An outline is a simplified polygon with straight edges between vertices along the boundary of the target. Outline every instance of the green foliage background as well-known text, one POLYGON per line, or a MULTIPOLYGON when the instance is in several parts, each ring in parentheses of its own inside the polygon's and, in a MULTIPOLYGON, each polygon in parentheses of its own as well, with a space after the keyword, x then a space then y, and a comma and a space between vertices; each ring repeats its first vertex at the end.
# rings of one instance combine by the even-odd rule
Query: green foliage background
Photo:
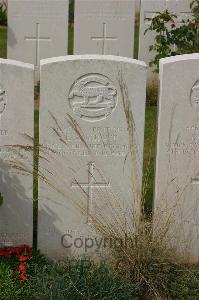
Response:
POLYGON ((159 13, 153 18, 148 18, 151 22, 150 27, 144 32, 146 33, 150 31, 156 32, 155 43, 149 47, 149 51, 153 51, 156 53, 154 59, 150 62, 150 66, 153 67, 155 72, 159 72, 159 61, 161 58, 178 55, 195 53, 199 52, 199 0, 195 0, 190 2, 190 7, 192 15, 191 19, 184 19, 179 27, 177 24, 177 17, 178 16, 167 10, 159 13))

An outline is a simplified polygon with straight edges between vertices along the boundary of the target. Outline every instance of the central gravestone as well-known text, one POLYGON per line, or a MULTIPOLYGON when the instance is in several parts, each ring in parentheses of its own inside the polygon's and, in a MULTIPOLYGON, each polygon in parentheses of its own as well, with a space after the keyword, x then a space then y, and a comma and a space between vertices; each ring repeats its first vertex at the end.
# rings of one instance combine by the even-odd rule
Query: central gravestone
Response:
POLYGON ((95 0, 76 0, 75 5, 75 22, 74 45, 74 54, 106 54, 117 55, 129 57, 133 57, 134 37, 135 7, 135 1, 133 0, 95 0))
POLYGON ((14 59, 25 62, 30 63, 35 65, 36 76, 36 80, 39 80, 39 65, 40 59, 68 54, 67 53, 68 35, 68 0, 25 0, 27 1, 19 0, 10 0, 8 8, 8 58, 14 59))
POLYGON ((61 58, 45 60, 41 62, 41 76, 42 74, 40 117, 40 172, 39 195, 39 249, 50 257, 57 258, 64 256, 78 256, 88 254, 85 243, 89 243, 89 254, 94 255, 103 252, 104 247, 96 237, 118 236, 135 229, 140 211, 140 196, 142 177, 142 167, 144 124, 145 98, 146 68, 144 63, 125 58, 110 56, 70 56, 61 58))

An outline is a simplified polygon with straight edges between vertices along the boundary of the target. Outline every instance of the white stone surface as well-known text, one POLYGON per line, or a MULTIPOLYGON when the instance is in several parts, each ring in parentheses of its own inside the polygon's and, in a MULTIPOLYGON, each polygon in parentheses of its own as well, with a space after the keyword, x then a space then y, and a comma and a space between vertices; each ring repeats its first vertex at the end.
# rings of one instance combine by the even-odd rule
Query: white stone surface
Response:
POLYGON ((67 54, 68 34, 68 0, 25 0, 27 1, 19 0, 9 0, 8 11, 8 58, 30 63, 35 65, 36 75, 36 80, 39 80, 39 63, 40 59, 58 56, 67 54))
MULTIPOLYGON (((145 18, 151 18, 155 16, 158 12, 162 12, 166 9, 177 15, 179 19, 180 24, 180 20, 189 18, 191 16, 190 11, 190 6, 189 8, 190 1, 186 0, 141 0, 140 24, 139 41, 139 56, 138 54, 139 59, 145 61, 148 65, 151 60, 155 57, 155 53, 149 51, 149 46, 154 44, 156 33, 151 31, 144 34, 146 29, 150 26, 150 21, 145 18)), ((152 68, 150 68, 148 72, 148 77, 149 81, 156 80, 157 76, 152 72, 152 68)))
MULTIPOLYGON (((96 233, 94 227, 106 231, 105 237, 113 231, 118 239, 120 235, 124 238, 124 232, 135 229, 132 223, 137 220, 139 214, 142 167, 144 129, 145 101, 146 67, 144 63, 135 60, 114 56, 86 55, 84 56, 72 56, 43 60, 41 64, 41 92, 40 115, 40 142, 43 146, 40 150, 40 175, 46 178, 46 185, 40 177, 39 188, 39 213, 38 246, 41 251, 51 257, 58 258, 62 256, 97 255, 96 251, 101 240, 100 253, 105 249, 101 238, 95 242, 96 233), (86 242, 90 245, 90 249, 85 250, 86 238, 92 239, 86 242), (134 130, 127 129, 134 125, 134 130), (49 148, 55 150, 54 154, 49 148), (132 118, 130 113, 132 108, 132 118)), ((107 244, 111 241, 108 239, 107 244)))
POLYGON ((23 135, 26 134, 33 137, 34 119, 34 70, 33 65, 26 64, 13 61, 0 59, 0 192, 3 197, 3 203, 0 204, 0 247, 6 245, 18 245, 26 243, 32 245, 32 219, 33 209, 32 204, 33 186, 32 188, 33 179, 32 175, 27 176, 26 172, 22 171, 23 166, 32 174, 32 168, 33 158, 32 151, 25 153, 22 148, 16 145, 26 146, 31 144, 28 138, 23 135), (19 167, 22 170, 15 169, 19 167))
POLYGON ((187 262, 198 262, 199 258, 199 163, 199 78, 199 54, 178 56, 161 60, 160 65, 160 94, 158 120, 158 134, 156 164, 155 195, 155 229, 157 230, 168 221, 169 226, 168 239, 182 256, 182 259, 187 262))
POLYGON ((128 57, 133 57, 134 43, 135 4, 135 0, 76 0, 75 4, 74 45, 74 54, 94 54, 117 55, 128 57))

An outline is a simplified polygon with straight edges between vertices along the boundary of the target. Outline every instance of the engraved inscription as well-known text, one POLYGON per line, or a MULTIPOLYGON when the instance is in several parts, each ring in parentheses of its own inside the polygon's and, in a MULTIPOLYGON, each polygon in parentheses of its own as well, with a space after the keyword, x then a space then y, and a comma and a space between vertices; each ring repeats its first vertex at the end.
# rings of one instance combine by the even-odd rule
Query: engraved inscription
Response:
POLYGON ((166 144, 167 153, 169 154, 180 155, 194 155, 199 154, 199 142, 192 141, 188 142, 181 141, 181 142, 176 143, 166 144))
POLYGON ((78 79, 72 86, 69 93, 68 99, 73 112, 77 115, 82 119, 89 121, 97 121, 101 120, 105 118, 112 113, 113 109, 116 107, 117 101, 117 90, 114 85, 110 79, 103 75, 97 74, 88 74, 78 79))
POLYGON ((7 101, 6 92, 0 84, 0 116, 4 113, 6 106, 7 101))
POLYGON ((0 136, 7 136, 8 134, 8 130, 2 129, 0 129, 0 136))
POLYGON ((108 54, 105 52, 107 52, 106 50, 107 42, 112 41, 116 41, 117 39, 117 37, 108 37, 107 34, 107 24, 105 23, 103 23, 103 33, 101 37, 92 37, 90 38, 94 41, 98 41, 102 42, 102 53, 100 54, 108 54))
POLYGON ((87 199, 87 224, 91 224, 93 207, 93 189, 96 188, 106 188, 110 187, 110 182, 98 182, 95 180, 94 173, 95 168, 94 163, 95 162, 89 162, 88 165, 88 181, 87 183, 83 182, 78 182, 75 178, 75 182, 72 183, 71 187, 74 188, 81 188, 85 193, 86 191, 87 199))
POLYGON ((38 67, 39 66, 40 56, 40 41, 51 42, 51 39, 48 37, 41 37, 40 34, 40 23, 36 23, 36 36, 34 37, 25 37, 25 40, 28 41, 34 41, 35 43, 36 48, 36 52, 35 67, 38 67))
POLYGON ((68 128, 63 131, 64 137, 67 141, 66 145, 62 145, 54 143, 55 144, 46 144, 46 148, 52 149, 57 155, 66 156, 64 155, 83 156, 88 156, 90 150, 94 156, 101 156, 106 157, 110 156, 119 157, 126 157, 129 152, 129 147, 128 143, 122 142, 122 139, 125 135, 126 130, 121 127, 103 127, 91 126, 84 134, 84 141, 86 142, 86 146, 82 141, 78 135, 73 130, 68 128))
POLYGON ((193 107, 198 108, 199 106, 199 80, 197 80, 194 84, 191 90, 190 100, 192 108, 193 107))

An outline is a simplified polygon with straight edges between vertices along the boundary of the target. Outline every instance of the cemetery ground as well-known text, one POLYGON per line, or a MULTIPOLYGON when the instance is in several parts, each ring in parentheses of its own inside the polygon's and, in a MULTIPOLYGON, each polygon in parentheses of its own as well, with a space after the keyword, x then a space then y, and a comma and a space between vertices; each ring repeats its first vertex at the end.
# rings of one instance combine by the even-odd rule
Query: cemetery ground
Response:
MULTIPOLYGON (((81 261, 67 261, 57 264, 50 262, 44 257, 35 252, 30 261, 25 264, 26 268, 27 281, 19 280, 18 261, 16 257, 1 258, 0 263, 0 300, 11 299, 111 299, 198 299, 199 291, 199 270, 197 266, 186 266, 179 264, 174 253, 169 253, 165 252, 164 245, 159 243, 151 245, 150 241, 151 233, 151 228, 144 228, 140 233, 139 238, 136 242, 134 248, 129 250, 126 256, 121 259, 118 264, 117 259, 113 261, 111 265, 105 264, 94 264, 86 259, 81 261)), ((156 130, 156 97, 154 87, 148 90, 148 104, 146 110, 145 137, 144 160, 144 188, 145 208, 149 219, 152 207, 154 172, 153 168, 154 164, 154 158, 156 130)), ((6 28, 0 28, 0 57, 6 58, 6 28)), ((38 99, 36 99, 35 122, 35 141, 36 147, 38 140, 38 126, 39 114, 37 109, 38 105, 38 99)), ((73 28, 71 26, 69 34, 69 53, 71 54, 73 42, 72 37, 73 28)), ((37 187, 35 184, 34 195, 37 199, 37 187)), ((35 211, 37 211, 37 201, 35 201, 34 206, 35 211)), ((36 96, 39 89, 36 88, 36 96)), ((34 161, 37 162, 37 154, 34 161)))

